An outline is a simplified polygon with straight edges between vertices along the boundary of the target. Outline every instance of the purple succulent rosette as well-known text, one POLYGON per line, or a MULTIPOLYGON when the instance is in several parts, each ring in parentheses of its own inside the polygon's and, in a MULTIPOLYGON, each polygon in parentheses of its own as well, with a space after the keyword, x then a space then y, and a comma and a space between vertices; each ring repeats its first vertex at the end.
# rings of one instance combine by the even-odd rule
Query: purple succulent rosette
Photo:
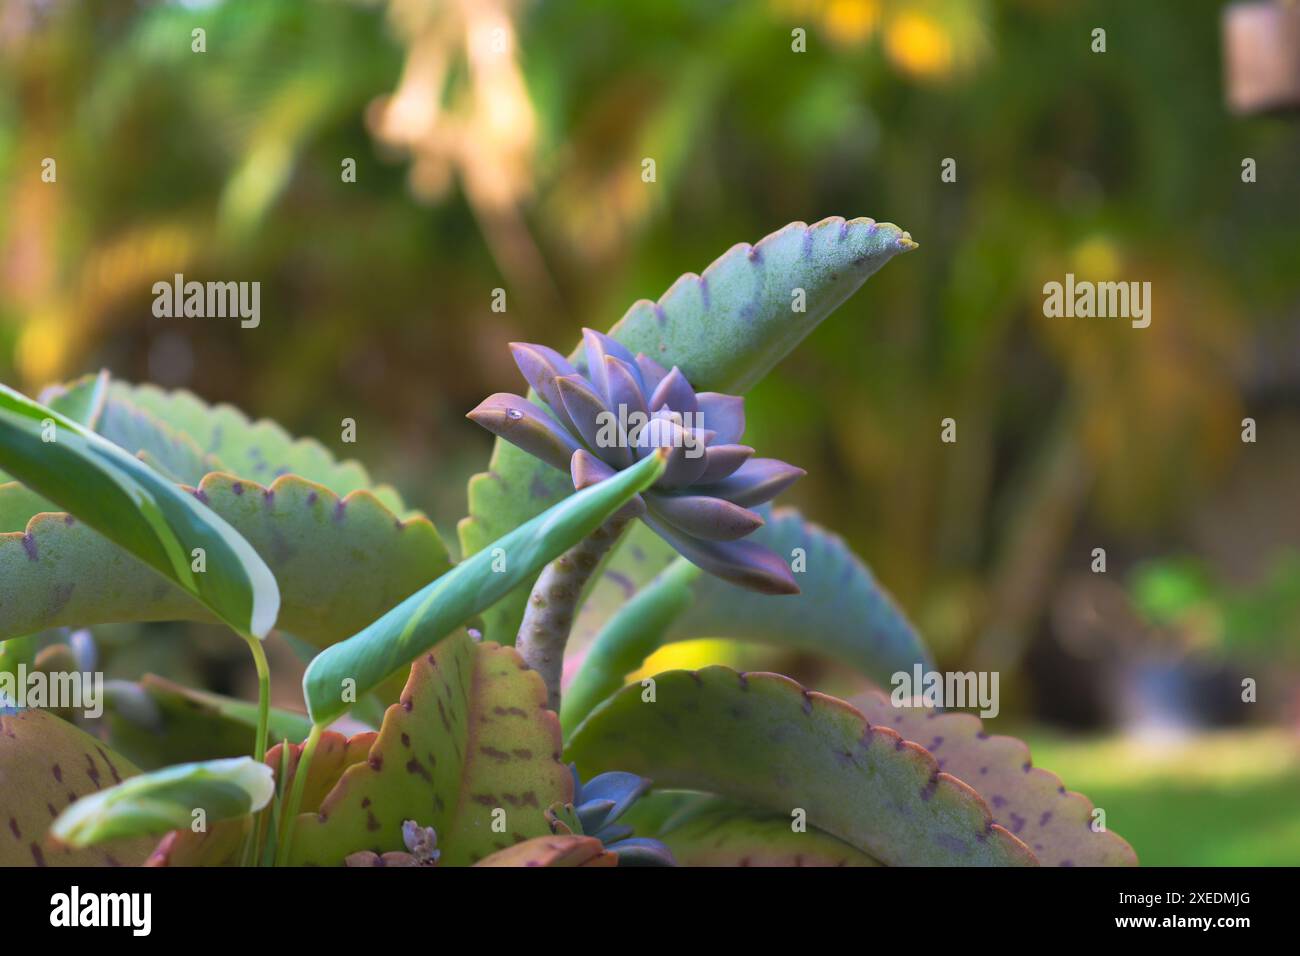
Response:
POLYGON ((787 564, 775 553, 744 538, 764 523, 753 507, 769 501, 806 472, 776 459, 753 458, 753 449, 740 443, 745 423, 743 397, 695 391, 678 367, 667 370, 643 353, 632 353, 607 335, 584 328, 585 370, 581 371, 556 351, 540 344, 511 343, 516 365, 547 408, 510 393, 495 393, 467 416, 493 433, 556 468, 569 471, 577 490, 596 484, 660 447, 672 449, 663 477, 635 503, 645 509, 641 519, 689 561, 726 581, 767 594, 794 594, 800 591, 787 564))

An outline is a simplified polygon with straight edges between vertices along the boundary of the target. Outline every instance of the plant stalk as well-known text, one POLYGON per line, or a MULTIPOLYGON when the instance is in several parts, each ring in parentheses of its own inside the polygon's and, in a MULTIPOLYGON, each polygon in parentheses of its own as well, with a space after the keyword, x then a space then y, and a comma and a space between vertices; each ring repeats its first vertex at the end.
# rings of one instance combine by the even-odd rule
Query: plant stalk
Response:
POLYGON ((547 707, 559 714, 561 698, 561 683, 564 653, 581 597, 588 582, 604 556, 643 507, 629 505, 544 568, 532 590, 514 646, 527 665, 541 675, 547 690, 547 707))
POLYGON ((250 647, 257 672, 259 693, 258 698, 258 720, 252 758, 259 762, 264 760, 267 748, 269 728, 270 686, 270 671, 264 649, 260 640, 250 635, 242 635, 250 647))
POLYGON ((314 755, 325 727, 320 724, 313 724, 293 774, 293 782, 287 806, 282 809, 281 830, 279 838, 275 862, 275 866, 286 866, 290 857, 294 833, 294 824, 298 815, 307 778, 314 755))
MULTIPOLYGON (((270 671, 262 642, 250 634, 241 634, 252 654, 258 678, 258 719, 253 749, 253 760, 264 762, 267 748, 269 727, 270 671)), ((263 833, 266 808, 255 816, 249 836, 243 846, 242 865, 247 866, 256 861, 263 833)))

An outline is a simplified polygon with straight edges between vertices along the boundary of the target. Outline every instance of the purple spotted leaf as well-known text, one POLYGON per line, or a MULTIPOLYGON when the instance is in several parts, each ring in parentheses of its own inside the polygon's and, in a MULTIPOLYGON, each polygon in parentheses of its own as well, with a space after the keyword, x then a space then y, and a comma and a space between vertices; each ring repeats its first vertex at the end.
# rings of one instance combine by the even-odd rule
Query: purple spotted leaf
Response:
POLYGON ((545 811, 555 803, 572 803, 574 787, 567 767, 559 760, 560 735, 557 717, 545 708, 546 692, 541 678, 525 666, 515 651, 489 642, 476 643, 461 631, 415 661, 399 703, 390 707, 365 760, 348 767, 317 807, 295 819, 291 864, 341 865, 352 852, 368 851, 378 854, 403 851, 402 823, 410 818, 437 831, 442 866, 469 865, 517 842, 552 833, 545 811), (504 822, 504 833, 492 824, 504 822))
MULTIPOLYGON (((220 473, 207 474, 192 493, 237 531, 269 567, 279 586, 281 602, 278 626, 321 648, 349 636, 451 567, 447 551, 432 523, 420 515, 401 520, 372 493, 361 489, 341 498, 327 488, 295 476, 279 477, 268 487, 220 473)), ((204 606, 118 546, 64 513, 43 513, 31 518, 23 531, 0 534, 0 639, 60 626, 81 627, 110 622, 214 619, 204 606)))
POLYGON ((996 821, 1028 845, 1044 865, 1067 866, 1134 866, 1138 861, 1132 847, 1112 830, 1094 830, 1093 804, 1082 794, 1068 791, 1056 775, 1032 765, 1029 748, 1015 737, 985 734, 980 718, 966 713, 939 713, 924 707, 896 708, 884 693, 874 692, 864 696, 860 707, 874 725, 888 727, 930 751, 941 769, 966 783, 983 797, 996 821))
POLYGON ((145 838, 120 839, 79 849, 50 841, 47 831, 57 816, 76 800, 111 787, 140 773, 135 766, 83 731, 43 710, 28 710, 0 717, 0 866, 135 866, 144 862, 155 840, 145 838))
POLYGON ((929 752, 886 727, 875 727, 845 701, 808 691, 787 677, 763 673, 741 674, 724 667, 708 667, 697 672, 671 671, 655 676, 655 700, 645 703, 641 685, 628 686, 593 710, 571 736, 566 753, 584 776, 616 769, 651 777, 658 787, 709 791, 782 816, 804 810, 807 824, 832 835, 887 865, 1033 865, 1038 862, 1027 846, 992 819, 988 808, 975 790, 940 770, 929 752))

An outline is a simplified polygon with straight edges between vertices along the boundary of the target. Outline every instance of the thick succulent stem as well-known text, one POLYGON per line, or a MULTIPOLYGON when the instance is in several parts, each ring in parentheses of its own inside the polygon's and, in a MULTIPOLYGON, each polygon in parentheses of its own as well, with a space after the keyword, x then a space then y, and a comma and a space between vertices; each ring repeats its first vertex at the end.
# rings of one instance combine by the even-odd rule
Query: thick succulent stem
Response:
POLYGON ((565 649, 584 588, 601 561, 636 514, 634 509, 626 508, 545 567, 531 592, 515 646, 525 662, 542 676, 548 692, 548 708, 559 713, 561 697, 560 687, 565 649))

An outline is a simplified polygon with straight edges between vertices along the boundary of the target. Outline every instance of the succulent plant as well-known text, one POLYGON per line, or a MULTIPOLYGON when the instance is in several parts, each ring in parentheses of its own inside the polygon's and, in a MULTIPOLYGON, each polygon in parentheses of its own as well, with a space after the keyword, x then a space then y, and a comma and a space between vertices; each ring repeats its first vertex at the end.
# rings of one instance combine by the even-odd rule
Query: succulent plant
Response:
POLYGON ((616 822, 631 809, 634 803, 651 789, 654 781, 634 774, 617 771, 602 773, 583 783, 575 765, 569 764, 575 788, 574 811, 584 834, 599 839, 606 849, 617 854, 621 865, 676 865, 671 850, 661 841, 651 838, 634 836, 634 827, 616 822))
POLYGON ((584 328, 585 371, 581 371, 556 351, 543 345, 512 343, 511 350, 521 373, 548 408, 511 393, 494 393, 467 416, 487 429, 552 466, 570 472, 575 489, 590 487, 640 460, 657 447, 670 449, 667 467, 654 485, 635 500, 638 511, 643 498, 646 524, 692 563, 732 583, 768 594, 793 594, 800 590, 786 562, 768 549, 744 539, 765 523, 752 508, 770 500, 805 474, 802 469, 775 459, 753 458, 754 449, 740 443, 745 427, 744 398, 715 392, 696 392, 678 365, 668 370, 642 352, 634 355, 610 336, 584 328))
POLYGON ((760 507, 802 472, 744 447, 742 394, 889 258, 916 245, 893 225, 833 218, 810 226, 794 222, 756 244, 735 246, 700 275, 685 275, 657 302, 637 302, 607 335, 589 331, 574 363, 544 346, 515 346, 515 359, 545 408, 517 395, 494 395, 470 415, 499 434, 487 472, 471 480, 460 562, 453 562, 435 526, 357 465, 228 408, 95 375, 44 391, 39 403, 0 385, 0 676, 36 672, 43 680, 97 665, 86 629, 109 622, 188 621, 225 624, 248 644, 260 678, 257 702, 233 699, 149 674, 107 681, 101 719, 57 706, 0 710, 0 779, 22 784, 0 788, 0 865, 626 866, 631 865, 1131 864, 1137 859, 1122 838, 1091 826, 1092 804, 1031 764, 1024 746, 965 715, 896 708, 881 694, 853 706, 775 675, 716 668, 659 673, 643 687, 625 681, 664 642, 721 636, 828 655, 880 685, 928 659, 920 636, 845 542, 792 511, 760 507), (271 708, 264 638, 274 627, 306 658, 304 714, 271 708), (565 644, 580 615, 594 637, 561 701, 565 644), (808 559, 800 580, 779 556, 798 550, 808 559), (347 736, 330 728, 345 713, 366 728, 347 736), (806 310, 791 312, 790 289, 804 290, 806 310), (792 807, 807 814, 806 832, 790 828, 792 807))

